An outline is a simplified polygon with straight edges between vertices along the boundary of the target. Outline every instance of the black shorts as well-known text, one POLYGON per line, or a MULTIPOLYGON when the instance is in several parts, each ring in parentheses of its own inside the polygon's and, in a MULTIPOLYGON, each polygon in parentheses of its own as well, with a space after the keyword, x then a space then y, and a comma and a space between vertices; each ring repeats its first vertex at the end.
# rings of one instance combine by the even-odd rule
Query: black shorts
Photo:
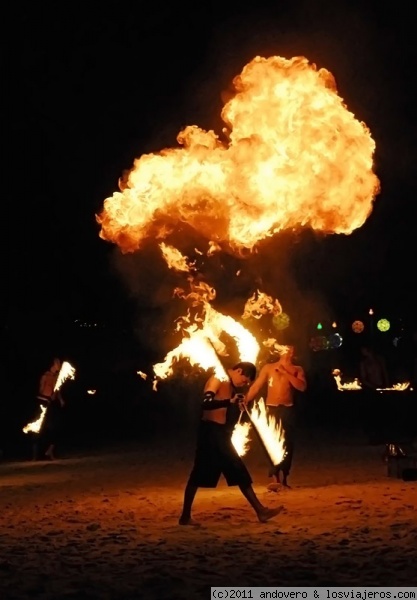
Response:
POLYGON ((201 421, 198 436, 194 465, 189 478, 189 483, 197 487, 212 488, 217 487, 220 476, 222 473, 227 481, 228 486, 240 486, 247 487, 252 484, 252 480, 246 467, 233 445, 231 439, 232 432, 223 425, 208 421, 201 421))
POLYGON ((296 424, 296 420, 295 405, 288 406, 284 405, 273 406, 275 405, 267 405, 267 412, 268 416, 273 416, 277 424, 281 423, 285 435, 285 430, 290 436, 293 432, 296 424))

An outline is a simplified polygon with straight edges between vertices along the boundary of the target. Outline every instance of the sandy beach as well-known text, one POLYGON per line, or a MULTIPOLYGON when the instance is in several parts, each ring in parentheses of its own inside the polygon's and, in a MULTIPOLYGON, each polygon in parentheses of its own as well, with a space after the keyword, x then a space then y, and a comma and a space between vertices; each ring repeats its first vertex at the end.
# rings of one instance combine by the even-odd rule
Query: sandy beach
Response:
POLYGON ((178 526, 183 490, 193 458, 193 443, 184 444, 139 442, 88 453, 74 454, 53 462, 10 462, 0 464, 0 600, 35 598, 40 600, 208 598, 210 585, 271 586, 417 586, 417 483, 388 477, 386 464, 381 460, 381 447, 367 445, 357 441, 325 441, 316 435, 303 441, 296 454, 290 490, 274 493, 267 490, 268 480, 264 458, 255 448, 245 458, 253 476, 255 490, 266 506, 284 505, 283 512, 266 524, 260 524, 237 488, 228 488, 223 479, 216 490, 199 490, 193 517, 202 524, 199 528, 178 526))

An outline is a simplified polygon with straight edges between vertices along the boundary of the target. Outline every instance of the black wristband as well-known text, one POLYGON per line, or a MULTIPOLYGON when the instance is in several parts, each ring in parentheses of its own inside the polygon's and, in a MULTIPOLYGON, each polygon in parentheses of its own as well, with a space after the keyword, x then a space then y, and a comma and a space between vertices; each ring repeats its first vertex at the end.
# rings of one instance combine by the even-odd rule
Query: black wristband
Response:
POLYGON ((203 410, 215 410, 221 408, 226 408, 228 407, 230 403, 230 399, 220 400, 208 400, 204 399, 203 404, 203 410))

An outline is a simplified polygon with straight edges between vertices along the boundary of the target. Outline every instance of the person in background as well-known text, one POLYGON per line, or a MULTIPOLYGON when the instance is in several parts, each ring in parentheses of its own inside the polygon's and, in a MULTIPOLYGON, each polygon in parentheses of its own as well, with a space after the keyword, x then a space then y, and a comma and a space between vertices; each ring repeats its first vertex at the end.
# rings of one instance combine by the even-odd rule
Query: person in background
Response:
POLYGON ((388 451, 392 434, 391 435, 390 413, 384 405, 384 395, 380 395, 377 389, 389 388, 389 378, 385 360, 382 356, 377 353, 369 346, 362 346, 360 349, 361 356, 359 365, 360 379, 363 389, 364 401, 362 411, 362 415, 364 430, 369 439, 370 443, 375 444, 385 443, 385 451, 383 455, 384 460, 388 455, 388 451))
POLYGON ((236 394, 237 389, 248 385, 256 377, 256 367, 250 362, 240 362, 228 371, 228 380, 222 381, 213 376, 208 379, 205 385, 202 406, 202 411, 198 435, 194 464, 185 489, 182 511, 179 520, 179 525, 199 525, 191 517, 192 507, 198 488, 216 488, 221 474, 225 477, 228 486, 238 486, 241 492, 255 512, 260 522, 266 522, 281 511, 283 507, 273 508, 267 508, 258 499, 252 486, 252 479, 245 465, 232 443, 232 433, 240 413, 239 402, 245 397, 236 394))
POLYGON ((37 398, 37 402, 46 409, 45 415, 41 430, 35 437, 33 451, 33 459, 36 461, 45 449, 44 456, 49 460, 55 460, 55 453, 56 445, 59 440, 62 416, 61 412, 64 405, 64 401, 59 390, 55 391, 55 387, 62 364, 60 358, 54 358, 49 369, 41 376, 37 398))
POLYGON ((373 349, 367 346, 362 346, 361 349, 360 372, 360 381, 363 387, 364 387, 368 390, 375 391, 379 388, 385 388, 389 386, 389 380, 388 373, 385 361, 382 356, 378 355, 373 349))
POLYGON ((284 459, 269 475, 275 477, 276 481, 268 486, 269 491, 277 491, 283 486, 289 488, 288 481, 293 459, 296 423, 296 410, 294 400, 294 391, 304 392, 307 387, 305 372, 302 366, 293 364, 294 346, 289 345, 278 361, 264 365, 261 369, 257 378, 250 388, 244 402, 249 403, 256 399, 266 387, 266 403, 268 417, 273 415, 277 424, 281 421, 284 437, 284 459), (279 476, 282 472, 282 482, 279 476))

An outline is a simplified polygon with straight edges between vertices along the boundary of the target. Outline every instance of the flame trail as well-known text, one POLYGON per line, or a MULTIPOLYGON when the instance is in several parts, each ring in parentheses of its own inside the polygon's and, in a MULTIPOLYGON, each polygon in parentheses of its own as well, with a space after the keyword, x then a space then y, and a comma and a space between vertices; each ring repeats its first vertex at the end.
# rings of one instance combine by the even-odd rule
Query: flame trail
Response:
POLYGON ((54 388, 54 391, 58 391, 61 387, 64 382, 68 379, 74 379, 75 373, 75 369, 68 361, 64 361, 61 366, 54 388))
MULTIPOLYGON (((54 392, 58 391, 61 387, 64 382, 69 378, 73 379, 75 375, 75 368, 68 362, 64 361, 61 366, 56 382, 54 386, 54 392)), ((40 415, 36 421, 29 423, 21 430, 25 433, 31 432, 39 434, 41 430, 45 417, 47 411, 47 407, 40 405, 41 412, 40 415)))
POLYGON ((277 422, 274 416, 268 415, 264 400, 262 399, 255 403, 251 410, 246 409, 250 420, 261 441, 272 467, 279 465, 282 461, 285 455, 285 449, 284 444, 285 440, 281 422, 277 422))
POLYGON ((237 423, 236 424, 233 431, 231 440, 239 456, 244 456, 247 452, 249 448, 250 444, 250 436, 251 422, 242 422, 242 416, 244 413, 242 412, 237 423))
POLYGON ((23 432, 26 433, 32 432, 37 434, 40 432, 45 416, 45 415, 47 408, 46 406, 40 405, 41 413, 37 420, 33 422, 28 424, 23 428, 23 432))

